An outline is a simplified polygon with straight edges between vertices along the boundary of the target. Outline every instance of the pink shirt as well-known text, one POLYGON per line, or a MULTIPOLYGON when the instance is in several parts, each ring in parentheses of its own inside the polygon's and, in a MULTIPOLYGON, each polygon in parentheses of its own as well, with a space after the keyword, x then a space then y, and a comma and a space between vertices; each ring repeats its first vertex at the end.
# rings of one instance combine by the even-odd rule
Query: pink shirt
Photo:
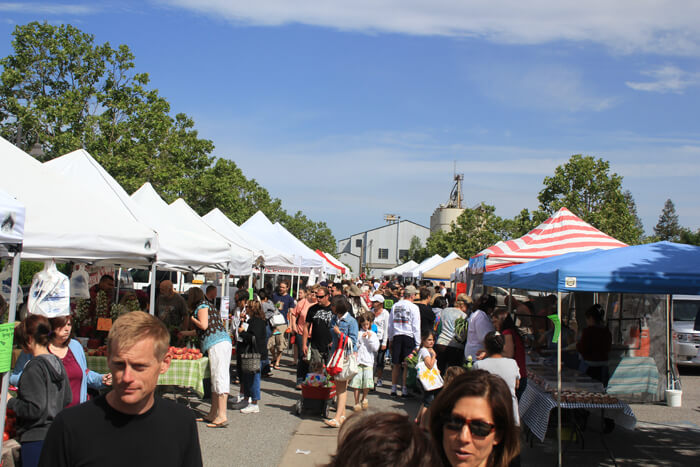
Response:
POLYGON ((297 302, 297 306, 292 310, 292 315, 296 317, 296 322, 297 332, 301 334, 300 330, 303 330, 306 322, 306 316, 309 309, 314 303, 312 303, 306 299, 302 299, 297 302))

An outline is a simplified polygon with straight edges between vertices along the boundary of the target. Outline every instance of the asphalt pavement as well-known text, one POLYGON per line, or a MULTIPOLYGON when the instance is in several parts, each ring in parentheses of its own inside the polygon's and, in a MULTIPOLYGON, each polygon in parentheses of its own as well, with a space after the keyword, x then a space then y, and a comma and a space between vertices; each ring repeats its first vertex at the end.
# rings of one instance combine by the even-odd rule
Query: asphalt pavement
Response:
MULTIPOLYGON (((301 393, 294 388, 295 369, 291 366, 291 357, 284 355, 281 368, 272 378, 262 379, 261 413, 245 415, 234 409, 228 411, 229 427, 214 429, 199 425, 200 442, 205 466, 277 466, 290 467, 324 465, 336 448, 337 430, 324 426, 320 414, 306 413, 300 417, 295 414, 293 408, 301 393)), ((700 369, 682 369, 683 403, 682 408, 670 408, 663 404, 636 404, 631 406, 638 420, 637 429, 630 431, 617 427, 612 433, 602 434, 602 424, 596 413, 591 415, 582 439, 564 442, 564 465, 571 466, 607 465, 611 466, 642 465, 696 465, 700 456, 700 369)), ((556 435, 553 429, 543 443, 536 440, 530 444, 523 435, 522 466, 556 465, 556 435)), ((405 412, 414 417, 420 401, 416 398, 392 400, 389 396, 389 388, 385 386, 369 395, 370 411, 389 410, 405 412)), ((193 405, 205 411, 209 408, 208 402, 199 402, 193 398, 193 405)), ((352 413, 352 395, 348 395, 348 414, 352 413)), ((238 390, 232 386, 234 397, 238 390)))

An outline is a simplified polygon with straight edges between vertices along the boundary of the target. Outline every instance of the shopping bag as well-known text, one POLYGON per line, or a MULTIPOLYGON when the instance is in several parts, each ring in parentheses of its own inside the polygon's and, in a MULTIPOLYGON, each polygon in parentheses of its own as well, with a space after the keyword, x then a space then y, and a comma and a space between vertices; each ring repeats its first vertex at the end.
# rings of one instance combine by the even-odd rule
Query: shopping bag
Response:
POLYGON ((346 337, 346 343, 344 353, 342 368, 341 372, 337 375, 335 379, 341 381, 349 381, 357 374, 359 370, 356 356, 354 352, 352 341, 346 337))
POLYGON ((432 391, 441 388, 443 385, 443 380, 437 367, 437 365, 433 365, 433 368, 428 368, 424 361, 420 361, 416 366, 417 375, 419 380, 425 391, 432 391))
POLYGON ((343 369, 343 363, 345 351, 345 343, 348 339, 345 335, 341 335, 336 349, 333 354, 329 360, 327 367, 327 373, 332 376, 335 376, 341 373, 343 369))
POLYGON ((247 348, 246 352, 241 353, 241 368, 242 372, 255 374, 261 371, 261 354, 257 352, 256 340, 254 335, 252 338, 252 342, 247 348))
MULTIPOLYGON (((11 298, 12 268, 12 263, 8 262, 4 268, 0 272, 0 293, 7 303, 9 303, 11 298)), ((23 293, 21 288, 18 283, 16 287, 17 295, 17 305, 23 304, 23 293)))
POLYGON ((52 260, 46 262, 43 270, 35 274, 30 290, 27 303, 29 313, 40 315, 50 318, 70 315, 70 282, 68 277, 58 271, 56 267, 55 262, 52 260))
POLYGON ((76 264, 70 278, 70 288, 71 298, 81 298, 88 299, 90 298, 89 287, 89 275, 84 264, 76 264))

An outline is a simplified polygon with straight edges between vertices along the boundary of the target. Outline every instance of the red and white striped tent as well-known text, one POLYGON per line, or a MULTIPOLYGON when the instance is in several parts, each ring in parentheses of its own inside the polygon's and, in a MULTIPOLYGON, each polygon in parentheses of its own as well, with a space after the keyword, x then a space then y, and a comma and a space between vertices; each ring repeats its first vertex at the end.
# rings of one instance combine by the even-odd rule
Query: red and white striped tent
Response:
POLYGON ((552 216, 525 235, 517 239, 499 242, 495 245, 482 251, 474 257, 485 256, 485 270, 490 271, 511 266, 515 264, 522 263, 572 252, 586 251, 596 249, 609 249, 627 246, 626 244, 604 233, 582 220, 566 208, 561 208, 552 216))

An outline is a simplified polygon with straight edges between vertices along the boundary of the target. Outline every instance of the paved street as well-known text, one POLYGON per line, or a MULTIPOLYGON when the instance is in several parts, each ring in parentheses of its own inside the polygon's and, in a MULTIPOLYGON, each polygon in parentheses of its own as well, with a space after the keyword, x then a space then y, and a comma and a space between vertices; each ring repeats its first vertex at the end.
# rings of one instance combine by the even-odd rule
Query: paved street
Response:
MULTIPOLYGON (((335 448, 337 430, 325 427, 318 415, 306 414, 301 418, 292 413, 292 407, 301 394, 293 388, 294 371, 290 366, 285 365, 272 378, 263 380, 261 410, 260 414, 244 415, 229 409, 229 427, 222 429, 210 429, 201 424, 199 431, 205 466, 237 465, 242 467, 251 466, 308 466, 326 463, 335 448)), ((584 436, 584 446, 574 442, 565 443, 565 466, 616 465, 693 465, 700 456, 700 369, 682 369, 683 408, 673 409, 661 404, 632 406, 638 420, 638 428, 633 432, 618 428, 604 437, 600 435, 599 420, 593 413, 584 436)), ((531 447, 523 442, 522 462, 525 467, 556 463, 556 435, 540 443, 536 440, 531 447)), ((413 417, 418 409, 418 399, 393 401, 388 395, 389 389, 385 387, 370 395, 370 410, 393 410, 406 411, 413 417)), ((285 357, 282 363, 291 363, 290 357, 285 357)), ((209 405, 200 404, 205 411, 209 405)))

